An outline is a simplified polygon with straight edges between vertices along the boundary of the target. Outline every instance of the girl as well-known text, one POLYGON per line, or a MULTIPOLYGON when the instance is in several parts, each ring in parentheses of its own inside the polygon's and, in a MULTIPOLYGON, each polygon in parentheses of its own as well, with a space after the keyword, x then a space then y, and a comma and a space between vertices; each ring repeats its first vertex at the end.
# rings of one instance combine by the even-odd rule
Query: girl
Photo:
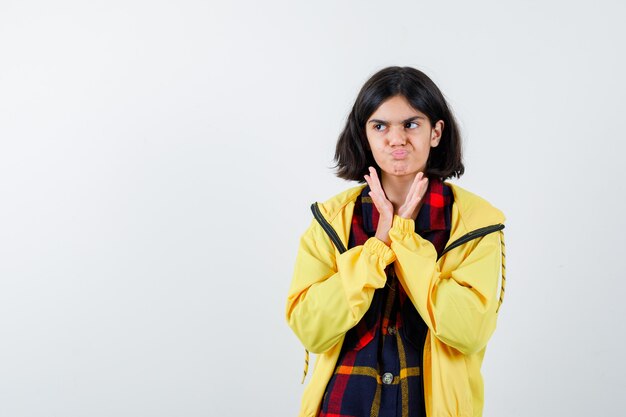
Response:
POLYGON ((314 218, 301 239, 285 312, 290 325, 308 351, 318 354, 313 376, 303 396, 300 416, 382 416, 482 416, 483 386, 480 369, 486 345, 493 332, 504 289, 504 266, 503 213, 475 194, 445 180, 463 175, 460 134, 453 116, 439 88, 423 73, 411 67, 388 67, 373 75, 361 89, 336 146, 335 157, 338 177, 363 183, 312 207, 314 218))

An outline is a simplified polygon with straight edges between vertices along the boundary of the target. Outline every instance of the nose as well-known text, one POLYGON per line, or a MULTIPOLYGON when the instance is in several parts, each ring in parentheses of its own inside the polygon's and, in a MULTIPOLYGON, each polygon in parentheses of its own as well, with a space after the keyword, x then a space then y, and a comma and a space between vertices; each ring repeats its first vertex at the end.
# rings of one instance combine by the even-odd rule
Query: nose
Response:
POLYGON ((390 146, 401 146, 406 144, 407 140, 406 133, 403 126, 391 126, 388 132, 388 140, 390 146))

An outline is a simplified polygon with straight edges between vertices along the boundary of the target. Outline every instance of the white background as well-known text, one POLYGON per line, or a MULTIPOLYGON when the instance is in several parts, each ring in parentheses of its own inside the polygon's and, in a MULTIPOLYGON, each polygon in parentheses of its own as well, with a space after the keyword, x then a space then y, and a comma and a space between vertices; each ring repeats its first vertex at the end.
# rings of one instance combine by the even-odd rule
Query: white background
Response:
POLYGON ((388 65, 411 65, 423 70, 440 86, 457 115, 464 137, 466 173, 457 183, 489 200, 506 214, 508 293, 484 362, 486 416, 614 416, 623 415, 625 318, 623 182, 626 10, 624 1, 283 1, 0 1, 0 416, 295 416, 300 402, 304 350, 285 322, 284 309, 299 237, 311 221, 309 206, 355 184, 336 179, 330 168, 336 140, 361 85, 376 71, 388 65))

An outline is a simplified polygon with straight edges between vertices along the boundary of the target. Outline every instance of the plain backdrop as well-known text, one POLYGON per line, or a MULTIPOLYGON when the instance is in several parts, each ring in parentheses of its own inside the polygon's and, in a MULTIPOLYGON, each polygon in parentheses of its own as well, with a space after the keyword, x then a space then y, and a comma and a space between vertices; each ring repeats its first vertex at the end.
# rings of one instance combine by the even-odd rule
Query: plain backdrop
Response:
POLYGON ((626 7, 624 1, 272 1, 0 1, 0 417, 59 416, 295 416, 299 407, 304 350, 285 322, 285 304, 299 238, 311 221, 310 205, 356 184, 337 179, 331 168, 335 142, 361 85, 375 72, 388 65, 414 66, 426 72, 444 92, 458 119, 464 138, 466 174, 454 182, 487 199, 506 214, 507 296, 485 358, 485 416, 614 416, 623 415, 625 325, 624 242, 624 114, 626 95, 624 44, 626 7))

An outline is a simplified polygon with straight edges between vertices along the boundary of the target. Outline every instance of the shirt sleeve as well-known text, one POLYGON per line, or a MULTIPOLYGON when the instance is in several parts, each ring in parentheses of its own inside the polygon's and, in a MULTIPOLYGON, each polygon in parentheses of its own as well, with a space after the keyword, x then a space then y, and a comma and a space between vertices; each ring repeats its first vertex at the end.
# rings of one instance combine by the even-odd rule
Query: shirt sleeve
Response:
POLYGON ((495 329, 498 303, 497 292, 500 274, 501 256, 500 233, 492 233, 470 241, 448 252, 447 256, 457 256, 460 261, 456 269, 442 273, 437 262, 437 253, 433 245, 415 232, 414 220, 402 218, 395 215, 390 233, 391 247, 397 257, 395 266, 398 279, 433 335, 446 344, 466 354, 478 352, 486 346, 488 340, 495 329))
POLYGON ((336 251, 331 241, 317 221, 313 220, 312 224, 301 237, 292 280, 287 300, 286 317, 289 325, 306 349, 314 353, 323 353, 336 344, 346 332, 358 323, 370 306, 375 290, 384 286, 386 282, 385 268, 396 259, 392 250, 376 237, 369 238, 363 245, 356 246, 337 256, 336 251))

